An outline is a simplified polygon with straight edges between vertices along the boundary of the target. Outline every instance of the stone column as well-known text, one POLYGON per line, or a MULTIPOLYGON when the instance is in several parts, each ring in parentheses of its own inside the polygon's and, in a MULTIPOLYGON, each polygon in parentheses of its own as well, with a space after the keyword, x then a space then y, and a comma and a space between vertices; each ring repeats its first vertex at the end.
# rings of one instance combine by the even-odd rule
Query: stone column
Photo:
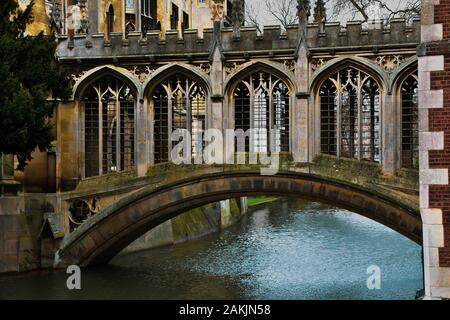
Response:
POLYGON ((309 89, 309 77, 308 58, 309 54, 307 40, 307 24, 310 13, 309 0, 299 0, 298 3, 299 29, 299 39, 295 55, 296 59, 295 72, 297 91, 291 111, 292 124, 291 145, 292 154, 295 162, 308 162, 308 151, 309 145, 308 136, 308 118, 309 98, 310 94, 309 89))
POLYGON ((220 49, 216 48, 213 55, 213 59, 211 69, 211 74, 210 76, 212 88, 212 102, 210 115, 208 117, 208 123, 207 127, 214 128, 222 130, 223 128, 224 107, 223 103, 224 99, 223 88, 223 67, 220 49))
POLYGON ((397 129, 395 97, 390 93, 386 93, 383 97, 383 108, 381 122, 383 124, 381 128, 381 158, 383 170, 387 173, 394 174, 397 166, 397 153, 396 149, 401 146, 397 146, 397 129))
MULTIPOLYGON (((213 41, 210 50, 211 73, 210 77, 212 89, 211 109, 208 118, 207 130, 209 128, 219 129, 223 132, 224 127, 223 123, 224 113, 224 100, 223 83, 224 79, 223 64, 223 59, 221 43, 221 28, 224 18, 224 9, 223 0, 214 0, 211 4, 211 18, 214 24, 213 41)), ((221 211, 221 225, 227 225, 229 216, 230 206, 229 200, 220 201, 221 211)), ((223 158, 224 153, 222 149, 222 155, 219 155, 223 158)))
POLYGON ((140 98, 138 102, 137 109, 137 114, 136 119, 137 123, 136 130, 137 147, 136 154, 136 160, 137 176, 141 177, 145 176, 147 172, 149 163, 149 156, 150 152, 148 142, 147 144, 148 134, 148 119, 147 104, 145 103, 143 98, 140 98))
POLYGON ((309 100, 310 92, 309 94, 308 60, 307 50, 306 46, 302 46, 299 51, 298 57, 296 63, 295 69, 296 83, 298 90, 294 99, 294 102, 291 111, 292 135, 291 133, 292 149, 292 154, 295 162, 303 163, 308 161, 309 149, 309 127, 308 123, 309 115, 309 100))
POLYGON ((213 39, 210 49, 210 55, 211 71, 210 78, 212 87, 211 107, 208 119, 207 128, 213 128, 221 130, 223 129, 223 124, 224 108, 223 103, 224 99, 223 84, 224 79, 223 66, 223 59, 221 41, 221 26, 224 19, 224 8, 222 0, 214 0, 211 5, 211 18, 214 24, 213 39))
POLYGON ((298 93, 294 101, 292 112, 292 133, 291 137, 292 141, 292 155, 295 162, 301 163, 305 163, 309 161, 308 157, 309 153, 308 149, 309 145, 308 127, 308 112, 309 104, 308 93, 298 93))
POLYGON ((423 225, 423 246, 424 262, 425 296, 429 298, 450 298, 450 218, 450 198, 448 197, 450 190, 448 173, 450 160, 450 141, 446 140, 450 131, 448 127, 450 120, 449 112, 450 104, 450 86, 440 79, 450 77, 450 67, 443 62, 450 56, 448 49, 449 34, 443 33, 450 26, 450 15, 446 7, 449 1, 439 0, 423 0, 422 6, 421 31, 421 44, 419 50, 418 74, 419 78, 419 150, 420 172, 420 206, 423 225))

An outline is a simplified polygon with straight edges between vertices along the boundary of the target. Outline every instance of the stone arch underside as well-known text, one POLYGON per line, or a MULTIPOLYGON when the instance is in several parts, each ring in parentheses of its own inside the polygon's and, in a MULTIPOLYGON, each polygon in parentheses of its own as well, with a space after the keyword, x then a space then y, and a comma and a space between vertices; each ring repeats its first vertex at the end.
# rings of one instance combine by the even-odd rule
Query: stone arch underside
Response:
POLYGON ((146 187, 128 196, 105 209, 87 221, 65 239, 55 257, 55 268, 61 268, 76 264, 82 266, 97 265, 107 262, 133 241, 153 228, 186 211, 217 201, 244 196, 287 196, 307 199, 330 204, 360 214, 380 223, 398 232, 419 244, 422 240, 422 222, 417 209, 399 203, 392 198, 370 192, 360 187, 336 182, 302 173, 282 173, 272 176, 263 176, 258 172, 224 172, 199 176, 156 188, 146 187))

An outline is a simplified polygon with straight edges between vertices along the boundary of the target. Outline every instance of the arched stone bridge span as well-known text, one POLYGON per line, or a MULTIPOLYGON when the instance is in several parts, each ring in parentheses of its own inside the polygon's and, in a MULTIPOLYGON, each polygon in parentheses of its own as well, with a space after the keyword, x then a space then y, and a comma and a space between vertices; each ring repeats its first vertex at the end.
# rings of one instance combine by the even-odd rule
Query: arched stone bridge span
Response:
POLYGON ((181 179, 168 176, 165 180, 157 184, 151 184, 127 195, 98 213, 65 238, 55 258, 55 267, 63 267, 74 264, 84 266, 100 264, 107 262, 133 241, 154 227, 188 210, 217 201, 244 196, 286 196, 303 198, 326 203, 353 211, 389 227, 420 244, 422 240, 422 224, 419 211, 414 202, 406 199, 412 197, 404 190, 391 186, 386 190, 379 185, 367 183, 367 178, 355 177, 354 181, 344 178, 326 176, 308 168, 285 168, 276 175, 263 177, 258 170, 252 169, 238 170, 222 167, 208 167, 198 170, 192 170, 181 179))

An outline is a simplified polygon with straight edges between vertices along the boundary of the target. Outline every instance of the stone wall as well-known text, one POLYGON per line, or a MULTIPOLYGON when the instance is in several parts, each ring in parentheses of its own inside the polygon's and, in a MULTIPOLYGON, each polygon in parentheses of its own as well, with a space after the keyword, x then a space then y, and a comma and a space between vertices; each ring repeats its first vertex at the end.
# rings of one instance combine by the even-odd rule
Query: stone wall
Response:
POLYGON ((126 253, 180 243, 184 242, 213 233, 218 232, 238 222, 246 212, 246 209, 241 210, 240 201, 236 199, 231 199, 194 209, 164 223, 148 232, 128 246, 122 253, 126 253))
POLYGON ((0 196, 0 273, 7 272, 23 272, 41 268, 41 233, 43 222, 44 212, 54 212, 56 198, 49 196, 36 194, 30 196, 22 195, 14 197, 10 197, 0 196))

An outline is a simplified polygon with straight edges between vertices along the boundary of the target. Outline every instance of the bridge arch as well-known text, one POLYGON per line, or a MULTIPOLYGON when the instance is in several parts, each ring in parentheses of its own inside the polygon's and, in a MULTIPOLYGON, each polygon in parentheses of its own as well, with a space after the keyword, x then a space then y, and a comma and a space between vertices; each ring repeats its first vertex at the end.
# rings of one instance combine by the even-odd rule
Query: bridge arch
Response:
POLYGON ((55 267, 61 268, 74 264, 85 266, 106 263, 130 243, 156 226, 188 210, 213 202, 243 196, 262 195, 298 197, 327 203, 347 209, 365 216, 389 227, 420 244, 422 237, 422 223, 417 209, 400 203, 393 198, 365 190, 355 185, 324 179, 314 175, 290 172, 282 173, 272 176, 263 176, 258 172, 230 172, 207 173, 157 187, 146 187, 120 200, 89 219, 65 239, 55 257, 55 267))

